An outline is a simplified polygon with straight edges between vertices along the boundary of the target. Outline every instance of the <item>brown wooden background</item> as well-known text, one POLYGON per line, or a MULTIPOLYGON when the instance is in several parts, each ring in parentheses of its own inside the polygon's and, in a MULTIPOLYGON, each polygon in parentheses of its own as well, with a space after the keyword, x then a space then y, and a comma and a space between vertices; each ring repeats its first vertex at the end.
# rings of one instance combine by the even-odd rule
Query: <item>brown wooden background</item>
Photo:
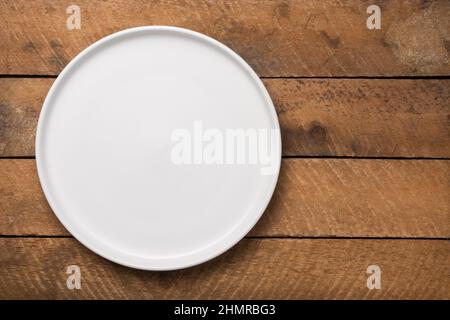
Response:
POLYGON ((155 1, 96 0, 52 1, 0 0, 0 298, 161 298, 186 298, 381 299, 450 299, 450 63, 450 5, 448 1, 358 1, 309 0, 301 1, 234 0, 226 1, 167 0, 155 1), (48 207, 37 180, 34 156, 34 137, 37 120, 44 97, 59 72, 80 51, 103 36, 125 28, 143 25, 175 25, 202 32, 226 44, 248 61, 265 83, 275 103, 282 128, 284 155, 279 183, 273 199, 262 219, 246 238, 224 255, 198 267, 172 272, 144 272, 116 265, 87 250, 69 235, 48 207), (82 289, 71 291, 66 288, 66 266, 76 264, 81 267, 82 289), (67 30, 66 25, 66 6, 77 3, 81 9, 81 30, 67 30), (366 268, 372 264, 378 264, 382 271, 382 290, 368 290, 366 268), (381 30, 366 29, 367 7, 371 4, 380 5, 382 12, 381 30))

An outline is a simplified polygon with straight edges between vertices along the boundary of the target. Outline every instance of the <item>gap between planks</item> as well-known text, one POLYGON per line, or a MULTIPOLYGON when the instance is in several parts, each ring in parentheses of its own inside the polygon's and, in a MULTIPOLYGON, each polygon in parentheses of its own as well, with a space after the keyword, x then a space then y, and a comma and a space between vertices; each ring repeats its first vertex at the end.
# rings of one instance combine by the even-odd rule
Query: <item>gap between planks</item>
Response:
MULTIPOLYGON (((450 160, 450 157, 375 157, 377 156, 372 157, 350 156, 294 156, 284 155, 281 159, 334 159, 338 160, 340 159, 345 160, 349 159, 354 160, 394 160, 392 161, 399 160, 411 160, 409 161, 418 160, 431 160, 429 161, 436 160, 450 160)), ((0 160, 34 160, 37 158, 34 156, 0 156, 0 160)))
MULTIPOLYGON (((296 240, 415 240, 419 241, 424 240, 434 240, 439 241, 446 240, 450 240, 450 238, 444 237, 365 237, 357 236, 353 237, 349 236, 257 236, 259 235, 253 236, 245 236, 241 239, 258 239, 265 240, 263 239, 283 240, 287 239, 296 240)), ((15 238, 20 239, 24 238, 33 239, 77 239, 71 235, 31 235, 23 234, 19 235, 9 234, 0 234, 0 239, 3 238, 13 239, 15 238)))
MULTIPOLYGON (((304 79, 308 80, 323 79, 327 79, 346 80, 344 79, 355 80, 361 79, 370 80, 370 79, 377 80, 431 80, 450 79, 450 75, 431 75, 427 76, 258 76, 262 80, 281 80, 285 79, 300 80, 304 79)), ((55 79, 60 75, 58 74, 49 75, 41 74, 43 75, 37 74, 0 74, 0 78, 40 78, 46 78, 55 79)))

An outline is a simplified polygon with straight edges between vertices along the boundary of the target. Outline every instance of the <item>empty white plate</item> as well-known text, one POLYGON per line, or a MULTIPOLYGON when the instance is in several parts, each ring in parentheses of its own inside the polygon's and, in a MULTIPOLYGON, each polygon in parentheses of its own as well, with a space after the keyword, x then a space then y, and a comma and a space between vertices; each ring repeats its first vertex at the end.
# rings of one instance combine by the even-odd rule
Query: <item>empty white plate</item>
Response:
POLYGON ((281 142, 277 117, 271 100, 264 86, 252 69, 234 52, 222 44, 206 36, 186 29, 156 26, 128 29, 103 38, 79 54, 62 72, 48 93, 39 119, 36 142, 36 156, 39 178, 48 201, 58 218, 71 234, 87 247, 103 257, 127 266, 149 270, 169 270, 193 266, 219 255, 243 238, 260 218, 272 195, 277 181, 281 157, 281 142))

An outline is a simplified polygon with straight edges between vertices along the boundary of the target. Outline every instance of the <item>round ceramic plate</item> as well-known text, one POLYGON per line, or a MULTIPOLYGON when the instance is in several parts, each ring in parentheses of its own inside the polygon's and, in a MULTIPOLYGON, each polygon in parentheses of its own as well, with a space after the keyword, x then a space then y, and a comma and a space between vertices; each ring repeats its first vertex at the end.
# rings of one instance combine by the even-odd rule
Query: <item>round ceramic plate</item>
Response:
POLYGON ((49 204, 66 229, 84 245, 101 256, 124 265, 145 270, 168 270, 189 267, 206 261, 224 252, 244 237, 260 218, 272 195, 277 181, 281 157, 281 143, 278 120, 271 100, 263 84, 242 58, 222 44, 206 36, 186 29, 154 26, 128 29, 103 38, 82 52, 63 70, 48 93, 39 119, 36 142, 36 156, 39 178, 49 204))

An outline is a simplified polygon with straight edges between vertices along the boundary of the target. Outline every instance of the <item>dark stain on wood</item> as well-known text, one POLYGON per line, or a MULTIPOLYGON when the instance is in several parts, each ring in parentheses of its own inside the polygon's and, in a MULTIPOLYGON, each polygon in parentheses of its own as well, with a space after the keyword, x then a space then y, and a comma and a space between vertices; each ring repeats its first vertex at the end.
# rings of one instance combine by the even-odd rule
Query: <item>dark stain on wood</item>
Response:
POLYGON ((62 69, 67 65, 68 61, 68 60, 65 55, 64 50, 64 49, 61 43, 55 40, 51 40, 50 43, 53 53, 48 60, 50 65, 54 66, 57 69, 62 69))
POLYGON ((325 31, 320 31, 320 35, 324 38, 329 47, 334 48, 334 49, 339 47, 340 43, 340 41, 339 37, 332 37, 325 31))
POLYGON ((35 44, 33 42, 29 41, 28 42, 27 41, 23 47, 22 47, 25 52, 29 52, 29 53, 34 51, 36 48, 35 44))
POLYGON ((426 9, 431 5, 433 1, 427 0, 421 0, 420 3, 420 8, 422 9, 426 9))
POLYGON ((444 46, 447 52, 450 53, 450 40, 444 40, 443 43, 444 41, 444 46))
POLYGON ((0 102, 0 153, 5 149, 8 143, 9 138, 8 140, 7 134, 8 126, 10 126, 10 122, 11 118, 13 118, 11 115, 11 107, 9 103, 7 102, 0 102))
POLYGON ((310 141, 311 141, 315 144, 324 145, 327 141, 327 132, 326 128, 322 126, 319 122, 315 121, 314 120, 309 128, 306 133, 306 135, 310 141))
POLYGON ((289 17, 290 13, 290 6, 288 2, 284 1, 283 1, 276 6, 276 8, 275 12, 278 17, 286 18, 289 17))

